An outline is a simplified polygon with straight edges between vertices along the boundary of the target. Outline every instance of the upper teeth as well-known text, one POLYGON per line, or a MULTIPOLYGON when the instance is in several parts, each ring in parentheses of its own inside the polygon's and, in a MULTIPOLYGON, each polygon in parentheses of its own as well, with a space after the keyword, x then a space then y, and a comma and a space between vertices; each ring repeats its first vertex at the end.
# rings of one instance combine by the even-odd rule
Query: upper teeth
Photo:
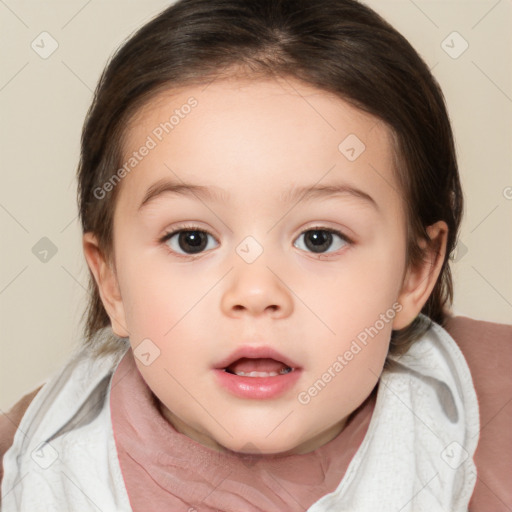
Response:
POLYGON ((235 372, 234 373, 239 376, 252 377, 272 377, 286 374, 292 371, 293 371, 293 369, 289 367, 285 368, 284 368, 278 372, 273 371, 271 372, 265 372, 257 371, 245 372, 241 371, 235 372))

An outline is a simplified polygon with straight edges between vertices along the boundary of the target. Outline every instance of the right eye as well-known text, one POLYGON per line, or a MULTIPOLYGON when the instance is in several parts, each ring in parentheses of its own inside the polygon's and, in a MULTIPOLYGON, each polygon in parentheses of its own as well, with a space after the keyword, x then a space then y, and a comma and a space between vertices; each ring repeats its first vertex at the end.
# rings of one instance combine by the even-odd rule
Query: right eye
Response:
POLYGON ((161 242, 166 244, 172 251, 182 255, 194 255, 213 248, 209 242, 209 237, 215 241, 213 235, 203 230, 198 229, 195 227, 187 227, 187 229, 181 228, 168 233, 162 237, 161 242))

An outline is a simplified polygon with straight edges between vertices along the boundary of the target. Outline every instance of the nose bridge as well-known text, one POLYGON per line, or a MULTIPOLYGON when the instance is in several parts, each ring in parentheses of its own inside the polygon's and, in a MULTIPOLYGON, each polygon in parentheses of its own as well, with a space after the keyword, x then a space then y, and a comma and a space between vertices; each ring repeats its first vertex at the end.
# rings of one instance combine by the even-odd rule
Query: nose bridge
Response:
POLYGON ((252 236, 247 236, 238 244, 233 255, 233 267, 228 284, 224 291, 222 299, 222 307, 225 313, 229 315, 249 314, 258 315, 268 312, 280 316, 286 316, 290 314, 293 308, 293 303, 290 291, 284 284, 285 278, 277 273, 272 262, 280 256, 268 246, 269 237, 267 237, 265 246, 252 236))

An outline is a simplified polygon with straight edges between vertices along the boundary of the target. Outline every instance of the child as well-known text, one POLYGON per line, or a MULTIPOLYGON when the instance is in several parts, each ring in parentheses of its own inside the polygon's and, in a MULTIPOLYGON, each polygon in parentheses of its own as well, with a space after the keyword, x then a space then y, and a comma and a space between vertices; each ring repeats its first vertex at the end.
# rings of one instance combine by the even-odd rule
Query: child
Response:
POLYGON ((451 130, 441 91, 427 67, 403 37, 367 7, 352 0, 257 0, 180 0, 139 30, 117 53, 102 75, 84 127, 78 177, 84 253, 92 275, 85 347, 36 396, 25 413, 11 448, 4 457, 3 510, 134 510, 213 511, 341 510, 466 511, 477 480, 474 457, 479 435, 478 401, 469 368, 457 345, 444 327, 453 292, 448 258, 455 246, 462 213, 462 197, 451 130))

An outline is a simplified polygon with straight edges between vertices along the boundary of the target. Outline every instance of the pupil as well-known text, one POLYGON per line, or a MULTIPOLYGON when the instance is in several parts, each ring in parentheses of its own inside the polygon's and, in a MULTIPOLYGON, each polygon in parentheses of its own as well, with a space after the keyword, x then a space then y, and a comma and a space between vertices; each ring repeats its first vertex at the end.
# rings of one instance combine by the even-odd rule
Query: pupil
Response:
POLYGON ((310 230, 305 238, 307 248, 315 252, 322 252, 327 249, 328 249, 332 242, 332 234, 329 232, 321 230, 310 230))
POLYGON ((179 242, 180 248, 186 252, 193 253, 201 252, 206 246, 207 242, 206 238, 205 233, 198 231, 182 231, 179 236, 179 242))

